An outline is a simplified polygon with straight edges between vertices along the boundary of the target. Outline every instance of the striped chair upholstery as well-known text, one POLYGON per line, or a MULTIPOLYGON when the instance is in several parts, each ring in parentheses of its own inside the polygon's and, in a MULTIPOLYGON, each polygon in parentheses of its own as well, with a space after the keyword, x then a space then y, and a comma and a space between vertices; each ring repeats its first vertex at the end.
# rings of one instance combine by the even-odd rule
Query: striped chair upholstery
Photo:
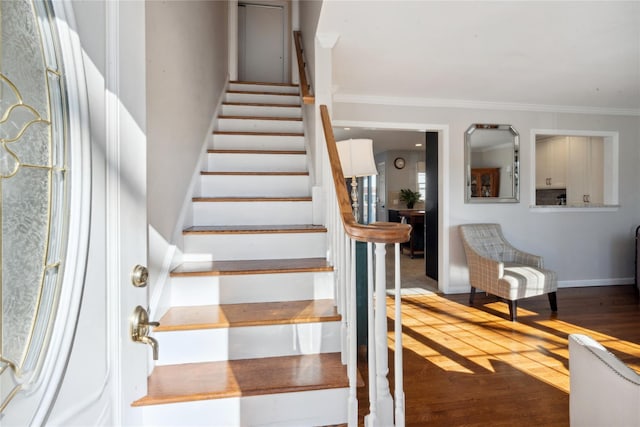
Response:
POLYGON ((556 295, 557 285, 557 277, 555 272, 543 268, 543 261, 542 257, 521 251, 512 246, 504 237, 499 224, 467 224, 459 226, 467 260, 471 287, 470 304, 472 304, 476 288, 504 299, 509 303, 510 319, 516 321, 517 300, 523 298, 544 294, 548 294, 552 311, 557 311, 556 295))

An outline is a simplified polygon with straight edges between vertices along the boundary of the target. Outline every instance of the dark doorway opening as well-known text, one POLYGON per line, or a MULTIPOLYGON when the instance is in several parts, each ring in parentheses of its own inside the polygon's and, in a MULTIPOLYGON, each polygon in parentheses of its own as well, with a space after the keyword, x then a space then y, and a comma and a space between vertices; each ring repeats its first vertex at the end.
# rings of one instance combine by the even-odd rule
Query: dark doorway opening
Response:
POLYGON ((425 271, 427 276, 438 281, 438 243, 439 239, 438 232, 438 214, 439 210, 438 201, 438 132, 425 132, 425 161, 426 183, 424 230, 425 271))

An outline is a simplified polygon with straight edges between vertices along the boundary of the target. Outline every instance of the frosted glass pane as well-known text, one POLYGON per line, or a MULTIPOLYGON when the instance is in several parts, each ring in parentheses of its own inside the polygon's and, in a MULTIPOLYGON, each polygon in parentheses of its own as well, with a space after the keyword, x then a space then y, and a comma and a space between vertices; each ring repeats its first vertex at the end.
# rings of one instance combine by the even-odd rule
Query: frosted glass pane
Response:
POLYGON ((41 288, 49 221, 49 172, 43 169, 21 168, 16 175, 2 183, 2 299, 3 318, 2 357, 20 365, 30 338, 41 288))
MULTIPOLYGON (((23 0, 1 1, 1 20, 0 27, 2 32, 1 67, 2 73, 11 80, 16 87, 20 89, 24 103, 31 106, 43 117, 48 117, 48 100, 45 69, 43 62, 43 55, 39 30, 34 16, 31 2, 23 0)), ((4 90, 2 96, 3 100, 5 96, 4 90)), ((7 106, 3 105, 3 112, 7 106)))

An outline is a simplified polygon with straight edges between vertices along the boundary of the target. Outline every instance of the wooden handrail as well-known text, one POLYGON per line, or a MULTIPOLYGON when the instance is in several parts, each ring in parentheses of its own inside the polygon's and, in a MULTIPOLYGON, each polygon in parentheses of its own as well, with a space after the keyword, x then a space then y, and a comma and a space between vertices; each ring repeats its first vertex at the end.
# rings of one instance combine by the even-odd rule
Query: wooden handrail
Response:
POLYGON ((355 221, 337 149, 336 143, 328 110, 327 105, 320 105, 320 110, 327 148, 340 214, 346 233, 354 240, 363 242, 384 243, 401 243, 409 241, 410 238, 411 226, 407 224, 384 222, 378 222, 368 225, 359 224, 355 221))
POLYGON ((294 40, 296 51, 297 61, 299 73, 301 90, 303 102, 305 104, 313 104, 315 101, 315 97, 311 94, 309 82, 307 81, 307 77, 305 69, 305 64, 303 54, 303 50, 302 35, 300 31, 294 31, 294 40))

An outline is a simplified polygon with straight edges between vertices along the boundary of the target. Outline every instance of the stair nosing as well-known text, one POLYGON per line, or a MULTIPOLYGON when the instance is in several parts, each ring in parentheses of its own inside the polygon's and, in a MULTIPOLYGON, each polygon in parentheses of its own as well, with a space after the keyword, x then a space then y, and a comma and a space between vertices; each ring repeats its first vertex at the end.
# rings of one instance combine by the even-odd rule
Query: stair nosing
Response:
POLYGON ((301 105, 297 104, 289 104, 267 103, 241 102, 234 102, 226 101, 221 104, 224 106, 234 106, 245 107, 243 106, 252 107, 267 107, 288 108, 293 108, 302 109, 301 105))
MULTIPOLYGON (((337 312, 334 299, 318 299, 297 301, 244 303, 192 306, 184 306, 172 307, 160 318, 160 325, 154 328, 154 332, 170 332, 200 330, 235 328, 261 326, 289 325, 336 322, 341 320, 341 316, 337 312), (278 309, 278 304, 285 305, 296 305, 296 310, 315 303, 323 304, 326 306, 320 306, 320 310, 326 310, 328 304, 332 308, 330 313, 314 313, 304 316, 293 317, 289 315, 285 315, 281 312, 274 314, 274 310, 278 309), (259 310, 267 305, 265 316, 272 315, 272 317, 248 319, 229 319, 224 310, 227 309, 229 315, 240 317, 236 311, 234 315, 234 308, 251 306, 251 310, 259 310), (192 316, 191 323, 177 322, 167 324, 167 316, 179 317, 184 316, 183 312, 192 312, 196 310, 216 312, 216 321, 207 320, 204 315, 192 316)), ((287 310, 282 306, 281 309, 287 310)))
POLYGON ((225 93, 230 94, 235 94, 258 95, 264 95, 268 96, 272 95, 277 96, 282 96, 299 97, 298 93, 277 92, 261 91, 251 91, 241 90, 243 91, 235 90, 229 90, 225 93))
POLYGON ((170 277, 183 277, 216 276, 268 274, 330 272, 334 271, 333 266, 329 265, 325 258, 302 258, 293 260, 287 259, 224 261, 190 262, 181 264, 170 272, 170 277), (206 269, 201 268, 196 270, 191 267, 190 271, 188 268, 192 264, 207 265, 206 269), (312 265, 295 265, 302 261, 308 262, 312 265))
POLYGON ((288 225, 284 224, 282 225, 275 225, 227 226, 210 226, 219 228, 215 229, 206 229, 207 226, 195 226, 189 227, 183 230, 183 235, 224 234, 293 234, 316 233, 326 233, 327 231, 326 227, 322 226, 288 225))
POLYGON ((303 119, 298 117, 292 117, 270 116, 249 116, 227 115, 219 115, 217 119, 236 120, 244 120, 267 121, 281 121, 302 122, 303 119))
POLYGON ((309 176, 309 172, 305 171, 294 171, 290 172, 284 171, 201 171, 201 175, 206 176, 309 176))
POLYGON ((287 87, 294 87, 298 88, 299 86, 298 84, 290 83, 268 82, 263 82, 241 81, 235 81, 231 80, 233 81, 229 81, 229 84, 235 84, 256 85, 268 86, 287 87))
POLYGON ((212 132, 215 135, 232 135, 255 136, 267 136, 290 137, 304 137, 304 133, 296 132, 261 132, 255 131, 257 132, 243 131, 221 131, 217 130, 212 132))
POLYGON ((312 197, 303 196, 305 197, 193 197, 192 200, 194 202, 209 202, 213 203, 220 202, 248 202, 246 203, 255 202, 312 202, 312 197))
POLYGON ((239 149, 208 149, 207 152, 209 154, 252 154, 261 155, 265 154, 286 155, 307 155, 306 151, 302 150, 265 150, 249 149, 245 150, 239 149))

